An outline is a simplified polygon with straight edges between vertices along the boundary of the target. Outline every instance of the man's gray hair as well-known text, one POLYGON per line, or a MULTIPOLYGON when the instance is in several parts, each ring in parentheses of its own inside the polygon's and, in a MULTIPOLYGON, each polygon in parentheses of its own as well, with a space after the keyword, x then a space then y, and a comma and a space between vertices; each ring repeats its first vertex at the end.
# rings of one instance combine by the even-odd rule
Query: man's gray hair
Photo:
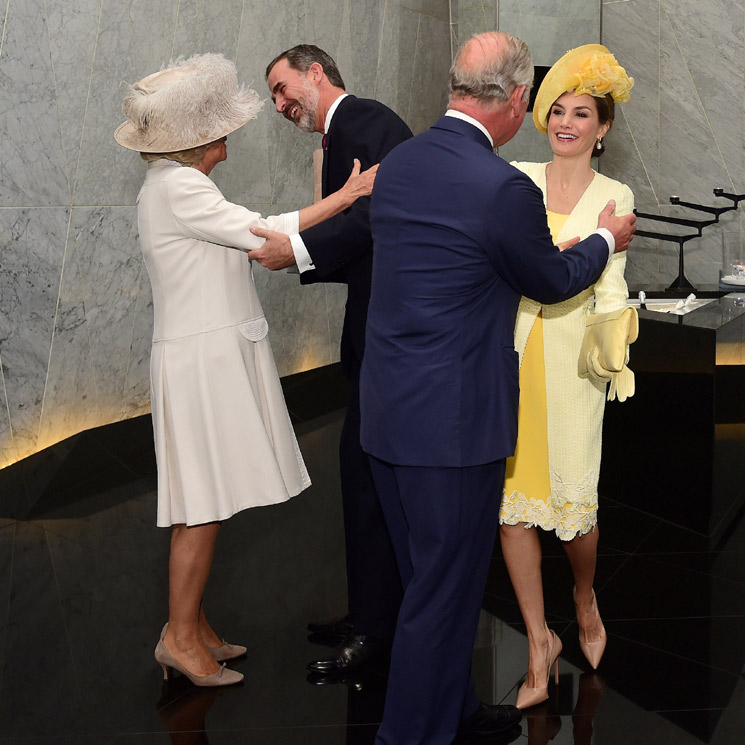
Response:
POLYGON ((506 32, 488 32, 473 36, 461 46, 450 69, 450 100, 462 97, 473 98, 484 104, 506 102, 514 89, 522 85, 526 85, 526 99, 533 82, 534 70, 532 56, 526 43, 514 35, 506 32), (476 64, 471 57, 474 45, 480 45, 482 53, 478 55, 476 64))

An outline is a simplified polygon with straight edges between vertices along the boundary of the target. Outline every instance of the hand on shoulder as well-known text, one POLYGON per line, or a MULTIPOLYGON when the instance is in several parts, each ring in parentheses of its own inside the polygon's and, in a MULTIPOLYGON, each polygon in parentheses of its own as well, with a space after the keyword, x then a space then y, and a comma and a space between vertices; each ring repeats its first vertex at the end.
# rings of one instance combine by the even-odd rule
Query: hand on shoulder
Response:
POLYGON ((606 206, 599 215, 598 222, 598 227, 606 228, 613 234, 615 241, 615 253, 627 250, 629 244, 636 230, 636 216, 632 213, 618 217, 614 214, 616 206, 615 200, 610 200, 606 206))

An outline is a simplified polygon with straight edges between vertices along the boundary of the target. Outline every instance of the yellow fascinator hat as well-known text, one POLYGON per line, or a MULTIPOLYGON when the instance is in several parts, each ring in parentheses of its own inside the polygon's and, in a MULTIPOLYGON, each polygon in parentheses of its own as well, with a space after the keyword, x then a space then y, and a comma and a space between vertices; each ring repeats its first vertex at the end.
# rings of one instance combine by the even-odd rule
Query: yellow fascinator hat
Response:
POLYGON ((610 93, 615 103, 628 102, 634 81, 607 48, 600 44, 586 44, 569 51, 552 66, 542 82, 537 93, 533 110, 533 118, 536 128, 543 133, 547 133, 547 120, 551 105, 564 93, 572 91, 577 95, 588 94, 601 99, 610 93))

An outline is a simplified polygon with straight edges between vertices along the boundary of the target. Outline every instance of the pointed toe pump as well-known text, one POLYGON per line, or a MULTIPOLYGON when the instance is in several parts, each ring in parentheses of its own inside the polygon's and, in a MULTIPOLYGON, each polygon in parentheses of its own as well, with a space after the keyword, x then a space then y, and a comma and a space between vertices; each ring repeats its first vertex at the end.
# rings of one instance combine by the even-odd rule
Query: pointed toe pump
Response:
POLYGON ((527 686, 527 678, 518 691, 516 706, 519 709, 526 709, 542 702, 548 699, 548 684, 552 667, 554 668, 555 676, 555 682, 557 685, 559 681, 558 674, 558 658, 562 650, 562 643, 558 636, 551 630, 549 630, 549 646, 547 658, 548 663, 546 669, 545 678, 545 682, 534 688, 527 686))
MULTIPOLYGON (((583 631, 581 627, 579 629, 579 640, 580 648, 585 657, 593 669, 597 669, 605 650, 607 641, 607 635, 601 620, 601 638, 595 641, 590 642, 583 639, 583 631)), ((600 620, 600 617, 595 594, 593 589, 592 604, 600 620)), ((576 587, 573 591, 576 606, 576 587)))
POLYGON ((182 666, 172 655, 161 638, 158 642, 154 654, 155 660, 163 668, 164 680, 169 680, 173 670, 177 670, 185 676, 195 685, 201 687, 214 687, 231 685, 241 682, 244 677, 242 673, 226 668, 225 663, 214 673, 205 676, 192 673, 182 666))

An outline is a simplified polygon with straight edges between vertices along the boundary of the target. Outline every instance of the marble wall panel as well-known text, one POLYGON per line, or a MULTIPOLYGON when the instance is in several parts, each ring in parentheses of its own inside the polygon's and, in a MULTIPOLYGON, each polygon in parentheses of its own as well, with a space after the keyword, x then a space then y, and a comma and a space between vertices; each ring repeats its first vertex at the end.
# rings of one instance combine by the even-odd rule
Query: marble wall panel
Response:
POLYGON ((183 56, 188 57, 194 54, 213 52, 219 52, 234 61, 237 53, 238 35, 240 30, 245 0, 181 0, 178 7, 178 16, 173 37, 172 58, 183 56))
POLYGON ((299 275, 285 271, 271 272, 258 265, 254 265, 254 278, 260 299, 269 324, 269 336, 280 376, 315 368, 332 362, 329 339, 329 323, 325 313, 318 313, 318 308, 326 308, 326 293, 324 284, 301 285, 299 275))
POLYGON ((326 284, 326 310, 328 323, 330 356, 332 361, 338 361, 340 358, 340 344, 347 298, 347 289, 344 284, 326 284))
POLYGON ((135 207, 97 207, 93 208, 75 208, 73 215, 73 226, 80 265, 81 297, 85 306, 87 327, 90 340, 90 365, 95 387, 96 398, 95 409, 99 425, 117 420, 121 408, 139 294, 142 259, 137 238, 135 207))
POLYGON ((660 107, 659 2, 646 0, 630 0, 624 3, 608 3, 603 6, 603 42, 617 57, 634 79, 631 100, 620 107, 613 134, 608 137, 613 144, 602 157, 602 171, 631 185, 639 204, 657 203, 656 189, 659 183, 660 161, 659 149, 660 107), (633 139, 633 145, 626 141, 627 134, 633 139), (621 131, 627 125, 627 132, 621 131), (633 153, 631 160, 626 158, 633 153))
POLYGON ((458 37, 459 45, 475 34, 498 29, 498 10, 495 2, 490 4, 485 2, 485 3, 472 4, 468 3, 466 7, 461 4, 458 9, 457 19, 458 25, 458 37))
POLYGON ((66 437, 72 432, 77 432, 98 425, 96 387, 90 364, 90 341, 86 318, 83 290, 84 279, 81 275, 73 225, 68 230, 52 339, 37 447, 41 449, 66 437))
POLYGON ((399 114, 402 118, 407 119, 409 102, 414 71, 412 61, 415 57, 420 15, 412 11, 390 2, 386 4, 386 11, 383 23, 381 46, 382 52, 379 57, 377 67, 377 75, 374 96, 399 114))
POLYGON ((550 66, 569 49, 579 45, 598 40, 600 35, 600 4, 595 0, 514 0, 500 0, 498 8, 499 16, 499 29, 512 32, 524 40, 530 48, 536 65, 550 66))
MULTIPOLYGON (((339 47, 341 26, 340 25, 345 9, 353 0, 306 0, 304 37, 290 41, 275 51, 271 48, 271 57, 294 44, 303 42, 315 44, 329 53, 333 58, 338 53, 339 47)), ((366 4, 377 4, 386 5, 388 0, 366 0, 366 4)), ((369 54, 371 50, 359 50, 369 54)))
POLYGON ((150 412, 150 356, 153 325, 153 307, 151 287, 147 272, 143 263, 139 280, 139 289, 125 381, 119 418, 123 419, 135 417, 150 412))
MULTIPOLYGON (((450 22, 451 8, 451 3, 447 0, 422 0, 421 11, 423 14, 432 16, 442 21, 450 22)), ((457 2, 453 0, 452 4, 457 6, 457 2)), ((455 7, 453 10, 453 15, 455 15, 455 7)))
MULTIPOLYGON (((239 204, 265 203, 273 201, 274 177, 277 168, 276 161, 280 154, 280 149, 268 147, 273 137, 272 129, 283 122, 273 111, 270 100, 266 102, 257 119, 250 121, 238 130, 230 134, 227 141, 228 159, 212 171, 211 177, 229 200, 239 204)), ((256 89, 264 99, 267 93, 266 88, 261 86, 256 89)))
POLYGON ((414 78, 411 90, 407 121, 413 132, 417 134, 429 128, 445 111, 448 98, 448 74, 450 66, 449 54, 442 52, 449 47, 450 32, 448 23, 422 14, 420 23, 414 68, 414 78))
MULTIPOLYGON (((628 183, 637 198, 637 206, 649 212, 682 213, 669 205, 669 196, 676 193, 689 202, 718 203, 711 190, 715 185, 742 192, 745 143, 742 121, 742 101, 745 96, 745 10, 737 0, 675 0, 631 0, 625 3, 604 3, 603 39, 635 78, 631 101, 622 107, 622 121, 616 121, 613 145, 603 159, 603 171, 628 183), (722 84, 722 71, 727 70, 726 85, 722 84)), ((723 216, 721 224, 704 229, 704 238, 686 243, 686 274, 693 283, 716 283, 722 264, 743 251, 742 214, 723 216)), ((631 281, 667 284, 677 275, 677 245, 637 238, 630 249, 627 275, 631 281)))
POLYGON ((62 144, 66 161, 67 175, 70 184, 74 184, 84 120, 89 97, 90 71, 94 56, 101 12, 102 0, 80 0, 73 5, 67 0, 47 0, 46 5, 49 39, 55 83, 57 105, 61 127, 62 144))
POLYGON ((2 357, 0 354, 0 464, 6 464, 13 461, 15 452, 6 390, 4 379, 4 372, 2 362, 2 357))
POLYGON ((26 0, 26 2, 9 4, 5 21, 0 64, 0 149, 3 159, 2 175, 0 179, 0 206, 10 207, 55 206, 67 204, 69 200, 69 185, 67 181, 59 118, 56 102, 53 70, 50 52, 44 0, 26 0))
POLYGON ((665 201, 670 194, 679 194, 692 202, 708 199, 712 188, 727 183, 728 179, 721 152, 711 128, 710 122, 690 73, 684 49, 666 13, 660 20, 660 154, 661 170, 658 196, 665 201))
POLYGON ((546 135, 539 132, 535 127, 532 120, 532 115, 528 113, 516 135, 508 142, 498 148, 497 153, 504 159, 508 161, 522 161, 545 162, 550 161, 552 157, 552 152, 546 135))
POLYGON ((2 358, 4 379, 12 429, 14 450, 20 455, 27 455, 34 451, 37 440, 53 329, 70 211, 65 208, 25 209, 0 209, 0 264, 4 270, 0 274, 0 352, 2 358))
POLYGON ((741 121, 745 96, 745 78, 743 62, 743 50, 745 46, 745 5, 727 0, 707 0, 706 4, 698 0, 663 0, 664 13, 672 29, 676 43, 682 52, 688 73, 695 89, 695 96, 699 99, 724 169, 721 175, 722 181, 714 185, 740 188, 745 186, 745 140, 742 126, 737 126, 741 121), (716 40, 716 53, 712 53, 712 40, 716 40))
MULTIPOLYGON (((312 193, 312 153, 320 138, 306 136, 276 114, 265 86, 264 67, 277 53, 299 42, 317 43, 335 57, 352 93, 386 102, 417 130, 427 128, 444 110, 450 51, 448 0, 292 0, 279 4, 229 0, 85 0, 73 4, 56 0, 8 3, 0 60, 0 138, 6 158, 0 184, 0 205, 30 208, 0 210, 0 228, 8 238, 0 247, 4 272, 0 284, 0 368, 4 381, 0 403, 0 466, 75 430, 147 411, 152 307, 149 284, 142 267, 136 233, 135 202, 146 169, 139 157, 115 144, 112 131, 122 122, 121 101, 128 85, 178 56, 217 50, 236 60, 240 78, 257 89, 267 103, 257 119, 229 137, 229 160, 214 171, 214 179, 229 199, 271 215, 309 204, 312 193)), ((344 286, 300 287, 298 277, 258 270, 258 283, 272 328, 272 344, 283 375, 337 360, 346 294, 344 286)), ((496 13, 496 1, 487 3, 496 13)))
POLYGON ((348 2, 346 6, 346 11, 342 19, 338 54, 336 60, 344 79, 347 90, 360 97, 368 98, 374 96, 379 56, 386 53, 381 44, 386 4, 381 2, 370 3, 348 2))
POLYGON ((96 52, 91 71, 90 95, 81 142, 80 157, 74 191, 74 204, 85 206, 134 204, 143 177, 139 157, 118 145, 113 138, 113 132, 124 119, 120 105, 126 92, 126 86, 161 68, 170 59, 179 0, 103 0, 96 52), (102 174, 116 174, 116 178, 102 178, 102 174))

